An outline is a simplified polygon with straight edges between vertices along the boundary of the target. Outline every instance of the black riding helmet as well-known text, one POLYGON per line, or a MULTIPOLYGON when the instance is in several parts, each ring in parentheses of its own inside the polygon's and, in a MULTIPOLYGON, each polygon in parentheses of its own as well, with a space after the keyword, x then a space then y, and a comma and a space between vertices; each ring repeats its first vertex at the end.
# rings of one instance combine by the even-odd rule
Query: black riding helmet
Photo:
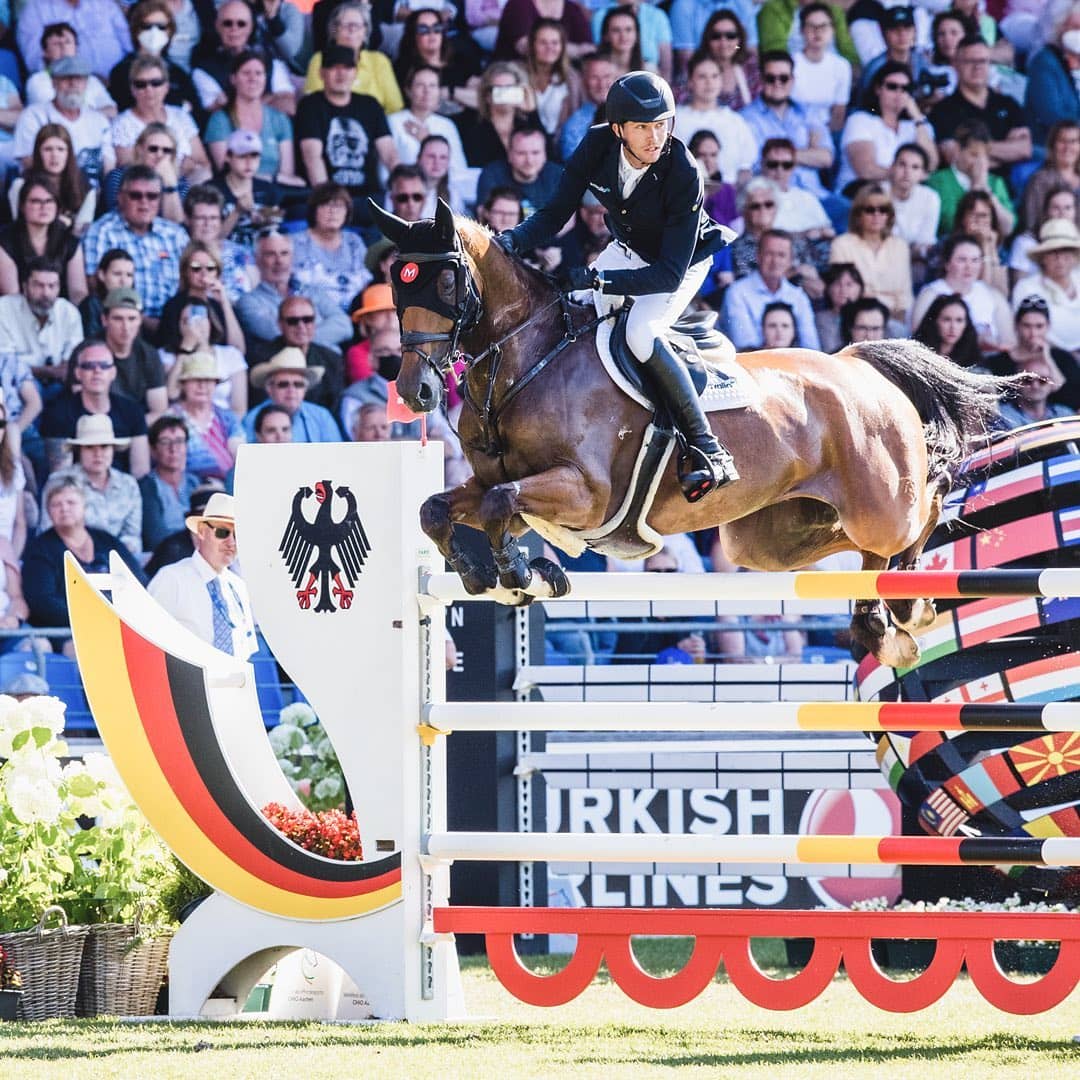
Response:
POLYGON ((608 123, 617 124, 632 122, 648 123, 673 117, 675 113, 675 100, 671 88, 662 77, 647 71, 632 71, 617 79, 610 88, 606 98, 605 118, 608 123))

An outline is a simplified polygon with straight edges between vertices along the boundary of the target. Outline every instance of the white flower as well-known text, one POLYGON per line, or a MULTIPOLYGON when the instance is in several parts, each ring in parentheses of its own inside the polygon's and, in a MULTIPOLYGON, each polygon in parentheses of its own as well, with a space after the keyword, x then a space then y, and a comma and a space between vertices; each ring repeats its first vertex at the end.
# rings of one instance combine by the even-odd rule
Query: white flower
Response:
POLYGON ((40 822, 47 824, 54 824, 58 821, 62 808, 62 804, 55 786, 46 780, 35 781, 23 776, 16 776, 7 783, 7 799, 12 812, 18 820, 25 824, 40 822))
POLYGON ((37 749, 32 740, 17 753, 13 753, 4 768, 8 785, 15 779, 25 780, 32 783, 48 783, 55 788, 61 782, 62 776, 61 766, 56 758, 45 750, 37 749))
POLYGON ((81 762, 73 761, 63 768, 63 778, 68 790, 67 802, 71 812, 77 816, 96 818, 102 813, 103 807, 101 795, 105 785, 93 777, 81 762))
MULTIPOLYGON (((276 756, 282 756, 295 751, 303 747, 307 741, 305 734, 298 726, 283 719, 278 725, 269 731, 268 736, 272 748, 276 756)), ((285 709, 281 715, 284 719, 285 709)))
POLYGON ((304 727, 309 726, 316 721, 316 715, 309 704, 302 702, 295 702, 282 709, 279 718, 281 724, 289 724, 298 727, 304 727))
POLYGON ((64 730, 66 706, 59 698, 48 696, 34 696, 24 700, 17 705, 25 727, 44 727, 49 729, 54 736, 60 736, 64 730))
POLYGON ((96 780, 111 788, 116 788, 127 792, 120 775, 110 757, 100 752, 88 752, 82 759, 87 772, 96 780))

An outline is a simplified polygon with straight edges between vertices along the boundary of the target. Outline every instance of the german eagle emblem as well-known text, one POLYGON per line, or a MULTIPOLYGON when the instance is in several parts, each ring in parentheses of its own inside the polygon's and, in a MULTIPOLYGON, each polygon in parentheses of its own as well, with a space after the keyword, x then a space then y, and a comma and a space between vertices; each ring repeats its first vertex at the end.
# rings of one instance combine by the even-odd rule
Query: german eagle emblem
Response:
POLYGON ((351 607, 355 585, 371 548, 358 514, 355 496, 348 487, 335 488, 329 479, 315 484, 314 488, 305 486, 298 489, 293 499, 291 515, 281 540, 279 548, 295 588, 298 605, 302 610, 312 609, 317 612, 330 612, 351 607), (313 521, 306 520, 303 503, 313 495, 318 505, 313 521), (335 495, 345 503, 345 513, 339 522, 333 519, 333 503, 335 495))

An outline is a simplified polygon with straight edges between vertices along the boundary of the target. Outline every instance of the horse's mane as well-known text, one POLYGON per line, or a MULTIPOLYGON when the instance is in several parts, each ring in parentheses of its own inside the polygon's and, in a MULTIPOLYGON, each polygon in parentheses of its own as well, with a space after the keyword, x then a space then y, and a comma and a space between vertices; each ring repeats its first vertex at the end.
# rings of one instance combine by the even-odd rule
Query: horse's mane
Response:
MULTIPOLYGON (((532 266, 519 257, 506 254, 512 264, 520 274, 535 285, 556 292, 562 291, 558 282, 554 276, 532 266)), ((454 222, 459 236, 465 242, 466 238, 482 237, 493 243, 495 234, 487 225, 465 216, 454 215, 454 222)))

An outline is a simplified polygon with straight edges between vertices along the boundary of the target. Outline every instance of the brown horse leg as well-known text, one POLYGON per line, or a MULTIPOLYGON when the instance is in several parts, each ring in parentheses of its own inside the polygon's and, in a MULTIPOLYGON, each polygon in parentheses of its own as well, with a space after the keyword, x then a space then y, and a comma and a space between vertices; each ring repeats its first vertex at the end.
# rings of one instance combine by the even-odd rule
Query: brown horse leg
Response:
POLYGON ((528 603, 534 597, 562 596, 569 592, 569 582, 563 570, 549 559, 539 558, 529 563, 517 545, 515 533, 524 513, 570 528, 584 528, 591 524, 594 497, 579 470, 564 466, 559 466, 538 474, 491 487, 484 495, 479 508, 479 520, 492 548, 500 586, 515 593, 510 603, 528 603))
POLYGON ((455 572, 459 575, 467 592, 471 595, 477 595, 495 588, 497 581, 495 571, 491 566, 478 564, 455 539, 455 523, 462 523, 479 529, 478 509, 485 492, 474 477, 459 486, 428 498, 422 505, 420 511, 421 528, 434 543, 455 572))
MULTIPOLYGON (((931 499, 931 506, 925 526, 917 539, 907 548, 898 555, 898 569, 906 570, 915 569, 927 541, 937 526, 946 493, 950 486, 948 478, 941 478, 931 499)), ((887 601, 887 605, 896 624, 911 632, 929 626, 938 615, 932 598, 887 601)))
MULTIPOLYGON (((893 667, 911 667, 918 660, 919 646, 913 637, 905 630, 889 625, 884 602, 878 598, 857 601, 850 627, 853 639, 876 657, 880 663, 893 667)), ((862 570, 883 571, 888 565, 889 559, 871 552, 862 551, 862 570)))

